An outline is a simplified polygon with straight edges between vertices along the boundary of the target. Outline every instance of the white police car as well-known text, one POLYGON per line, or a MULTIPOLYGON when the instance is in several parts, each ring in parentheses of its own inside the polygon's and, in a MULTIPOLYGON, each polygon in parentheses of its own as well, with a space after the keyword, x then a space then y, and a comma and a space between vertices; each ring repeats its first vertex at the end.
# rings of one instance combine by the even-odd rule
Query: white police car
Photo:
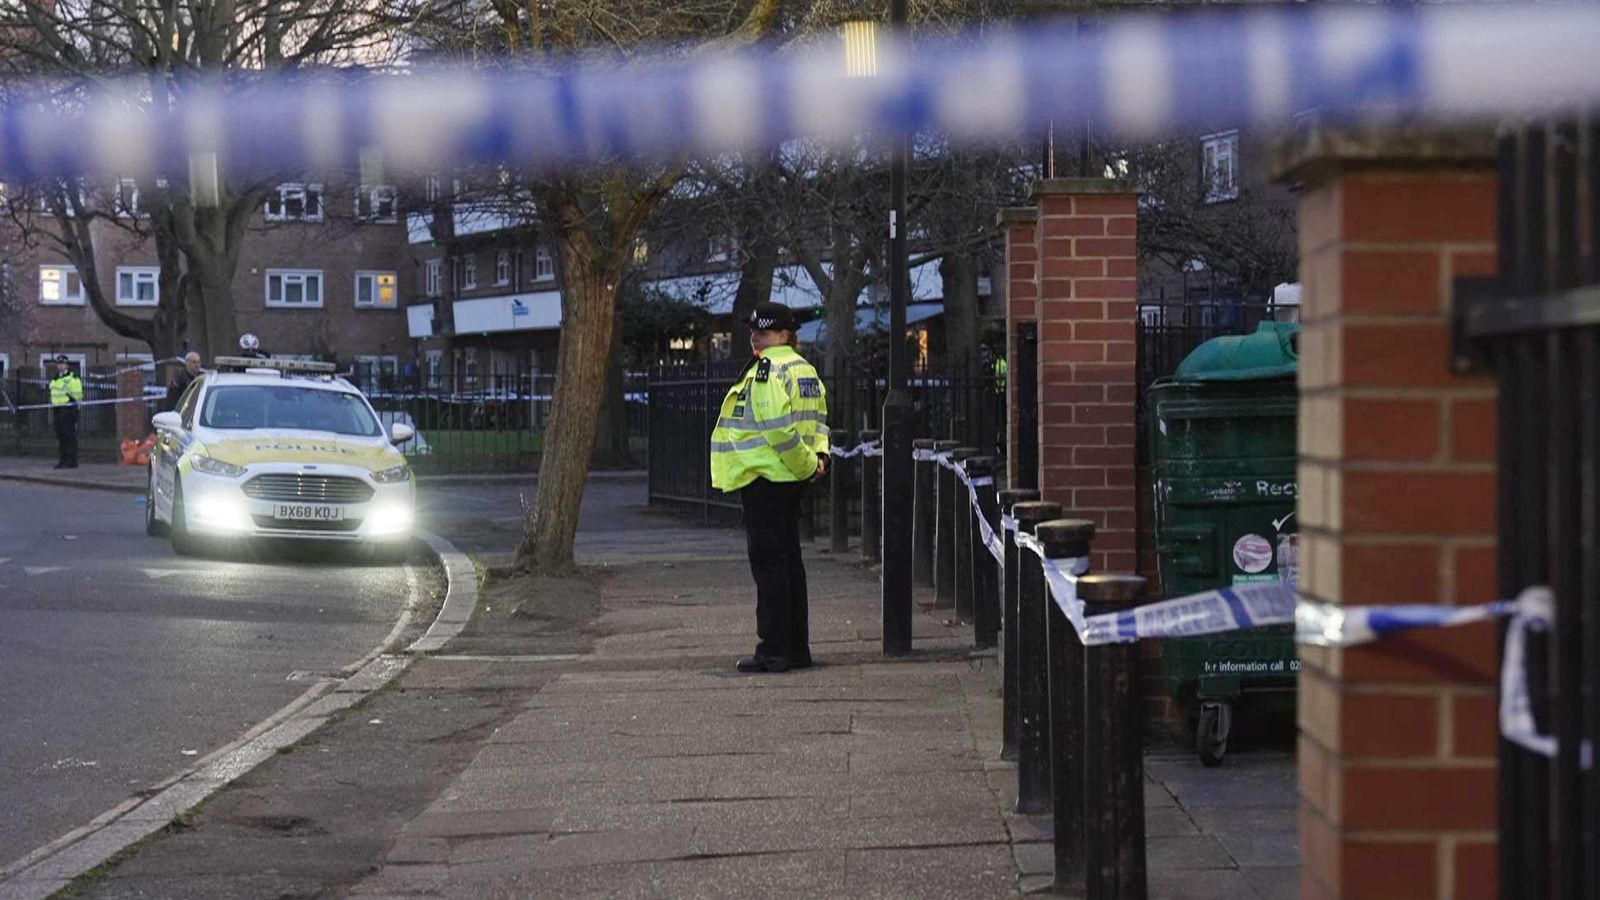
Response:
POLYGON ((404 556, 412 531, 415 494, 413 477, 404 457, 393 445, 413 437, 413 428, 399 423, 386 430, 361 391, 333 374, 333 364, 223 356, 215 361, 217 371, 201 374, 181 396, 176 410, 153 417, 160 438, 151 458, 146 508, 146 531, 153 535, 169 532, 174 550, 181 554, 193 553, 200 538, 290 538, 364 543, 391 557, 404 556))

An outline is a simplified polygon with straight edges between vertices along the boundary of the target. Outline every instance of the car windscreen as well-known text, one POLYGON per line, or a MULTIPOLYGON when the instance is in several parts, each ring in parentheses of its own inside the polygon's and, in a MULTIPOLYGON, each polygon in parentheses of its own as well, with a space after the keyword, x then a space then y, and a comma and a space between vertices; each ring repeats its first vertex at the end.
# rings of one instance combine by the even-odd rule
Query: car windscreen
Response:
POLYGON ((225 385, 213 388, 203 399, 200 425, 218 429, 290 429, 322 431, 345 435, 373 437, 382 434, 379 424, 364 401, 356 394, 287 385, 225 385))

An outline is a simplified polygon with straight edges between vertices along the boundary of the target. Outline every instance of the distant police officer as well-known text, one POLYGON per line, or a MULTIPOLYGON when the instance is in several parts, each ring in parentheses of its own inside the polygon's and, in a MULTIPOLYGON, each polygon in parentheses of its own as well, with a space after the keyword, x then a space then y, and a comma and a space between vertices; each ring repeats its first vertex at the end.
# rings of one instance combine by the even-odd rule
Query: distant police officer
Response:
POLYGON ((239 338, 240 356, 247 358, 254 358, 261 359, 268 358, 267 354, 260 349, 259 339, 252 333, 245 333, 239 338))
POLYGON ((64 355, 57 355, 56 360, 57 375, 49 384, 49 393, 58 445, 58 458, 57 469, 78 467, 78 444, 77 433, 79 414, 79 404, 83 401, 84 393, 83 384, 79 376, 72 372, 69 359, 64 355))
POLYGON ((825 390, 816 370, 791 346, 798 323, 792 310, 779 303, 760 303, 750 315, 751 343, 755 355, 725 397, 711 440, 712 486, 740 494, 750 563, 757 589, 757 644, 754 655, 738 660, 737 669, 742 672, 778 672, 810 666, 807 589, 799 538, 799 507, 808 482, 826 473, 829 450, 825 390))

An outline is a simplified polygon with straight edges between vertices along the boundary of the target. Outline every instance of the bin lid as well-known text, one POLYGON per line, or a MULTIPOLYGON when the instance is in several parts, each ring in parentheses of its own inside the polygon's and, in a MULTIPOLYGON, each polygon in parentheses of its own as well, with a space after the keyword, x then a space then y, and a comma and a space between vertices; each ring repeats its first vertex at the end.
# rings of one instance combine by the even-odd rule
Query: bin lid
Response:
POLYGON ((1297 335, 1301 327, 1294 323, 1262 322, 1254 334, 1221 336, 1202 343, 1181 362, 1173 377, 1179 381, 1237 381, 1267 379, 1294 376, 1298 367, 1297 335))

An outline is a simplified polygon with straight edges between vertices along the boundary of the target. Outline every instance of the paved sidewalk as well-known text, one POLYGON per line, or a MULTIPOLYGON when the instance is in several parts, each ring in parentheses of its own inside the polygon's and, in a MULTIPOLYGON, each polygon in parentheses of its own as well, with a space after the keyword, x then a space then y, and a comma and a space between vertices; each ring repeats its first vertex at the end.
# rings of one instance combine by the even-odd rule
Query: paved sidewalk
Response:
MULTIPOLYGON (((469 697, 492 697, 506 712, 462 749, 461 759, 442 771, 391 773, 419 803, 373 844, 354 881, 315 856, 270 874, 332 895, 434 897, 1006 897, 1040 889, 1050 881, 1050 821, 1011 814, 1016 774, 1000 756, 999 674, 994 656, 969 652, 970 630, 925 607, 915 616, 915 655, 889 662, 880 653, 878 577, 852 561, 809 550, 814 669, 777 675, 737 676, 730 663, 753 645, 753 592, 738 530, 697 527, 644 509, 641 479, 592 483, 580 528, 579 559, 599 567, 599 617, 581 628, 589 651, 573 656, 539 656, 535 645, 487 656, 464 644, 413 664, 385 703, 407 705, 418 718, 448 716, 469 697)), ((1150 896, 1178 900, 1292 897, 1298 893, 1295 766, 1288 753, 1234 752, 1222 768, 1205 770, 1190 755, 1159 754, 1146 758, 1150 896)), ((192 835, 150 848, 107 874, 90 895, 111 897, 202 895, 246 889, 233 861, 195 850, 216 839, 204 810, 192 835)), ((483 558, 504 558, 519 533, 516 490, 447 483, 422 489, 431 526, 483 558)), ((301 803, 292 789, 277 800, 259 783, 252 790, 285 815, 301 803)), ((125 480, 138 469, 108 466, 69 474, 125 480)), ((530 615, 569 599, 534 595, 521 602, 530 615)))

